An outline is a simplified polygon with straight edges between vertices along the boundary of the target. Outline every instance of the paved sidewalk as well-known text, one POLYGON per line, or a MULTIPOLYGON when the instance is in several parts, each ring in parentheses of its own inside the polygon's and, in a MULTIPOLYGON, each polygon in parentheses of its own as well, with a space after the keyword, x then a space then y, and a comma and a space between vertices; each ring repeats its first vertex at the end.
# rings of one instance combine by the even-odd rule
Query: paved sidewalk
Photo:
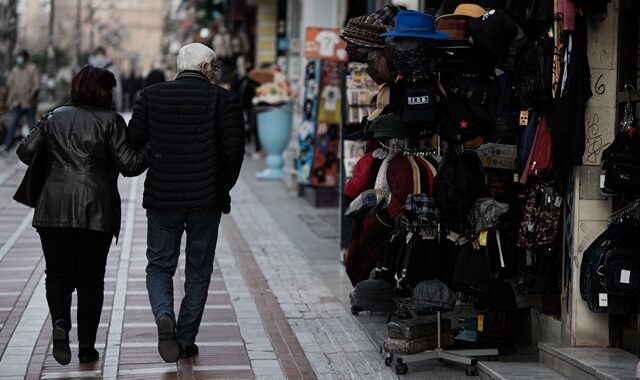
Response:
MULTIPOLYGON (((214 271, 198 343, 201 355, 193 359, 184 359, 176 364, 165 364, 157 353, 156 330, 148 302, 145 285, 146 217, 141 205, 144 177, 120 180, 123 215, 120 241, 112 246, 107 265, 104 306, 97 342, 101 360, 94 364, 80 364, 75 356, 69 366, 59 366, 51 355, 51 329, 44 289, 44 262, 37 233, 31 226, 32 210, 16 203, 11 198, 25 170, 15 157, 0 160, 0 379, 76 379, 85 378, 124 379, 315 379, 395 379, 395 374, 383 364, 382 356, 363 325, 380 325, 380 321, 366 316, 355 318, 349 312, 347 295, 351 288, 338 258, 337 213, 336 209, 315 209, 285 190, 282 184, 256 182, 253 175, 263 163, 248 160, 233 195, 232 214, 223 217, 214 271)), ((458 370, 452 372, 449 366, 437 364, 424 373, 418 366, 409 373, 412 378, 441 379, 464 378, 458 370)), ((185 261, 182 256, 175 284, 176 308, 183 293, 181 284, 185 261)), ((71 333, 73 353, 78 350, 74 328, 71 333)))

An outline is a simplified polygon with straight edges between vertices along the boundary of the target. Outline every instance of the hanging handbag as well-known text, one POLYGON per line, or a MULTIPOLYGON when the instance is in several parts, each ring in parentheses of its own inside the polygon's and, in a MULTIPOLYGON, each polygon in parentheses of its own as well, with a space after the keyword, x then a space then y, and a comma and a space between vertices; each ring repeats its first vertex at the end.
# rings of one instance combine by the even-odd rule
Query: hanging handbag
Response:
POLYGON ((35 153, 31 162, 16 192, 13 197, 13 199, 20 203, 33 208, 35 207, 41 191, 44 185, 46 178, 48 169, 48 165, 46 157, 46 151, 42 150, 35 153))
POLYGON ((609 301, 604 285, 602 268, 604 264, 604 259, 607 252, 611 248, 626 226, 619 224, 612 224, 590 244, 588 248, 584 251, 580 267, 580 293, 582 298, 587 304, 590 311, 597 313, 606 313, 609 301))
POLYGON ((522 175, 520 179, 520 184, 526 184, 527 180, 529 176, 535 176, 551 170, 553 166, 552 151, 552 137, 550 129, 547 122, 546 117, 542 116, 539 120, 539 124, 537 129, 535 135, 531 151, 526 164, 522 175))
POLYGON ((625 150, 612 155, 610 159, 606 161, 603 167, 605 174, 604 188, 616 194, 635 194, 640 192, 640 156, 630 150, 625 150))
POLYGON ((459 251, 456 260, 452 278, 452 286, 456 291, 460 291, 469 296, 476 297, 484 297, 488 292, 491 275, 491 268, 489 258, 485 249, 482 249, 476 241, 470 241, 459 247, 459 251))
POLYGON ((628 296, 637 295, 640 288, 640 253, 637 249, 631 248, 616 248, 607 252, 604 261, 604 287, 607 293, 615 295, 624 295, 628 296))
POLYGON ((518 240, 518 246, 522 248, 538 248, 553 243, 557 234, 560 219, 562 202, 562 198, 551 183, 539 183, 530 187, 527 196, 523 218, 520 225, 518 240))
POLYGON ((640 192, 640 147, 638 134, 632 107, 629 101, 625 106, 625 112, 618 131, 612 144, 602 152, 601 161, 601 167, 604 174, 604 183, 601 184, 603 194, 608 195, 621 194, 625 195, 634 194, 640 192))

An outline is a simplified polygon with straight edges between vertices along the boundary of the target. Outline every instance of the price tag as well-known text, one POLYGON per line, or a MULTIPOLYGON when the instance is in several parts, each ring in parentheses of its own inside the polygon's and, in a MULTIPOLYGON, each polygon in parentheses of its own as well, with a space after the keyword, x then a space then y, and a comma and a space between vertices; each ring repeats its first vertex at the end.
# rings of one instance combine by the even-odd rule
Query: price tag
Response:
POLYGON ((484 231, 480 232, 478 239, 480 246, 487 246, 487 235, 488 235, 487 231, 484 231))
POLYGON ((599 307, 608 307, 608 294, 606 293, 599 293, 599 307))
POLYGON ((624 284, 629 284, 630 282, 630 278, 631 272, 628 270, 622 270, 621 273, 620 278, 620 282, 624 284))
POLYGON ((558 195, 555 199, 554 205, 557 209, 558 208, 562 205, 562 202, 563 198, 559 196, 558 195))
POLYGON ((479 332, 483 332, 484 328, 484 316, 483 314, 479 314, 477 318, 477 331, 479 332))
POLYGON ((527 110, 525 110, 520 112, 519 123, 520 126, 527 126, 528 124, 529 111, 527 110))
POLYGON ((449 231, 448 236, 447 234, 447 239, 453 242, 455 242, 459 239, 459 235, 456 233, 452 231, 449 231))
POLYGON ((600 187, 601 189, 605 189, 605 176, 606 175, 602 174, 600 176, 600 187))
POLYGON ((414 232, 409 232, 406 236, 406 244, 410 244, 409 243, 414 234, 412 233, 414 232))
POLYGON ((513 178, 513 182, 515 183, 519 182, 519 177, 518 173, 514 173, 513 178))

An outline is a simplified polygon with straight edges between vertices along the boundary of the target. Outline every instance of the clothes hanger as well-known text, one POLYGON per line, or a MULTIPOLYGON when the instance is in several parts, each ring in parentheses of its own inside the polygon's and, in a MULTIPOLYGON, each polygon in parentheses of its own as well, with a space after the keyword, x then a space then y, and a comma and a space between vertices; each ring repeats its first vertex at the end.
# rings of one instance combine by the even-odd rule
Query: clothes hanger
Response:
POLYGON ((622 132, 628 131, 635 126, 635 118, 633 114, 633 107, 631 102, 632 96, 636 90, 632 84, 627 83, 624 87, 627 93, 628 97, 627 103, 625 104, 624 111, 624 116, 622 120, 619 125, 622 132))

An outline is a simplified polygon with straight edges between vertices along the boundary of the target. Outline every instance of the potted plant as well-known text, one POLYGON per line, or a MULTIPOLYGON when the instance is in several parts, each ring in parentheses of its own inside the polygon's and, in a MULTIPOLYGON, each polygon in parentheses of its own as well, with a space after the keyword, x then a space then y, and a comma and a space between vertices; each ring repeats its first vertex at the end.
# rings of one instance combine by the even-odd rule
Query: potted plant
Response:
POLYGON ((258 135, 261 144, 267 153, 266 160, 266 169, 256 174, 257 179, 268 180, 280 180, 285 176, 282 169, 284 165, 283 153, 290 141, 292 124, 292 107, 291 102, 293 93, 288 81, 278 66, 274 65, 270 69, 256 70, 248 76, 262 84, 257 88, 253 102, 256 107, 258 135))

